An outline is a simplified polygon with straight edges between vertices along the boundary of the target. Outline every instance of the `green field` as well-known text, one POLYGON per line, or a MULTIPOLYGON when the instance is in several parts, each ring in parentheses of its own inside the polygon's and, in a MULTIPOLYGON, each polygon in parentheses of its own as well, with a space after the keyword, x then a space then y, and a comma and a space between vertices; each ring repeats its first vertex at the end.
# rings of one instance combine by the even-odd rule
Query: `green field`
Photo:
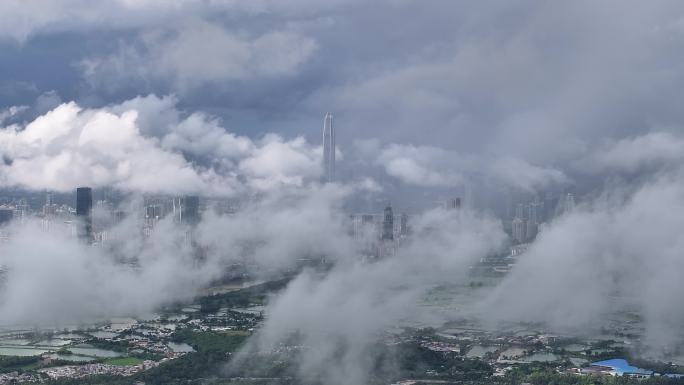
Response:
POLYGON ((225 335, 234 336, 238 336, 247 337, 253 334, 249 331, 243 330, 227 330, 229 331, 224 331, 216 332, 216 333, 225 335))

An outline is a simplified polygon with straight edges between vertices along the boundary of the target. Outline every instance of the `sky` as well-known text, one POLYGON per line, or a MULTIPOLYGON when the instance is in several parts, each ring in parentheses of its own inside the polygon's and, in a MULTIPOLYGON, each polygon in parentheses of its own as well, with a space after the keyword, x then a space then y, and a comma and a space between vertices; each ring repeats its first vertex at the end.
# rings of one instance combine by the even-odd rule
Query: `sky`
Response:
MULTIPOLYGON (((150 244, 132 237, 121 255, 143 261, 140 272, 124 271, 109 262, 93 266, 88 250, 62 234, 32 242, 37 224, 24 224, 4 250, 4 261, 17 272, 2 303, 18 323, 36 316, 29 310, 50 308, 52 298, 36 296, 32 307, 25 306, 29 277, 42 276, 40 292, 55 293, 67 276, 73 285, 53 312, 45 313, 50 322, 148 310, 192 292, 172 289, 178 280, 197 290, 215 278, 216 268, 244 254, 243 244, 257 244, 251 256, 261 268, 286 269, 303 255, 328 255, 339 266, 323 277, 304 272, 272 303, 271 316, 248 349, 264 349, 283 340, 291 327, 301 326, 313 353, 302 358, 302 373, 325 378, 332 384, 363 383, 366 341, 396 320, 420 312, 415 303, 425 289, 444 282, 466 283, 463 271, 481 257, 502 252, 508 243, 503 223, 482 204, 457 215, 433 208, 435 199, 461 194, 470 186, 481 203, 510 193, 529 196, 576 191, 577 209, 550 222, 515 269, 471 310, 494 322, 543 321, 561 330, 586 330, 602 323, 613 307, 635 309, 645 321, 646 344, 661 352, 681 330, 684 309, 674 305, 684 292, 676 272, 682 269, 681 236, 684 214, 684 110, 680 107, 684 85, 684 5, 679 1, 552 1, 270 0, 100 0, 4 0, 0 4, 0 188, 71 193, 76 186, 111 187, 129 193, 132 207, 141 194, 200 194, 207 197, 263 196, 263 200, 234 217, 209 214, 199 226, 198 237, 212 252, 205 265, 195 267, 175 245, 181 234, 167 223, 150 244), (358 260, 358 243, 346 236, 342 212, 351 200, 357 208, 380 208, 389 201, 415 214, 415 240, 395 258, 368 265, 358 260), (335 114, 339 181, 321 186, 322 124, 326 111, 335 114), (350 376, 316 370, 341 347, 348 346, 341 365, 350 376), (138 289, 154 294, 102 307, 102 298, 128 298, 138 289), (87 290, 98 276, 110 279, 94 293, 87 290), (64 259, 80 268, 59 270, 64 259), (361 313, 366 314, 353 322, 339 322, 361 313)), ((129 222, 120 229, 125 234, 137 225, 129 222)))
MULTIPOLYGON (((315 163, 325 111, 334 111, 340 156, 339 175, 346 180, 372 178, 388 188, 385 200, 415 186, 450 189, 469 184, 531 192, 547 189, 594 189, 606 173, 628 178, 650 171, 649 167, 677 156, 682 144, 678 95, 683 81, 678 64, 682 39, 682 7, 677 1, 639 2, 574 2, 566 4, 497 1, 480 4, 474 2, 385 0, 371 3, 356 1, 202 1, 106 0, 93 7, 80 0, 39 1, 7 1, 0 5, 0 102, 4 127, 17 123, 19 131, 31 131, 30 122, 52 110, 54 116, 68 113, 62 104, 74 103, 83 112, 73 121, 64 121, 75 136, 95 111, 111 111, 123 120, 127 108, 138 114, 136 120, 128 115, 142 137, 153 141, 161 163, 180 153, 195 170, 186 170, 191 185, 220 194, 230 193, 236 188, 208 186, 208 179, 224 185, 231 175, 260 174, 261 161, 249 161, 244 167, 217 169, 211 153, 198 156, 199 144, 190 149, 177 136, 205 135, 175 126, 194 115, 194 122, 255 142, 255 149, 277 139, 297 149, 296 170, 280 170, 280 179, 289 184, 317 178, 307 161, 315 163), (163 110, 143 111, 140 99, 163 99, 163 110), (630 145, 639 147, 638 153, 629 153, 630 145), (179 140, 170 145, 170 134, 179 140)), ((10 174, 27 170, 0 170, 4 182, 25 187, 65 189, 57 183, 18 180, 10 174)), ((33 154, 11 154, 26 144, 26 138, 8 138, 4 129, 1 147, 6 161, 33 154)), ((120 185, 123 189, 150 190, 136 182, 77 175, 84 183, 120 185)), ((110 167, 114 159, 88 159, 88 166, 110 167)), ((158 180, 159 189, 176 189, 158 180)), ((178 159, 177 169, 192 168, 178 159)), ((267 159, 280 163, 284 161, 276 155, 267 159)))

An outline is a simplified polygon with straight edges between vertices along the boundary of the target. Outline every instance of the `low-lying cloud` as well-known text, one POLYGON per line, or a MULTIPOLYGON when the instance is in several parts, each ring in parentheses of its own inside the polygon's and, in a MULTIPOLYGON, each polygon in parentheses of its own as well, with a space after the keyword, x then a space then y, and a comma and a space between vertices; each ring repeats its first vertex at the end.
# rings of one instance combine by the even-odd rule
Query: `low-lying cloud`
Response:
POLYGON ((437 147, 391 144, 381 149, 376 162, 382 166, 387 174, 394 177, 407 184, 425 187, 452 187, 461 185, 484 178, 492 178, 502 185, 528 192, 539 191, 545 189, 569 184, 570 180, 563 171, 549 167, 533 165, 522 159, 511 157, 485 156, 458 153, 437 147))

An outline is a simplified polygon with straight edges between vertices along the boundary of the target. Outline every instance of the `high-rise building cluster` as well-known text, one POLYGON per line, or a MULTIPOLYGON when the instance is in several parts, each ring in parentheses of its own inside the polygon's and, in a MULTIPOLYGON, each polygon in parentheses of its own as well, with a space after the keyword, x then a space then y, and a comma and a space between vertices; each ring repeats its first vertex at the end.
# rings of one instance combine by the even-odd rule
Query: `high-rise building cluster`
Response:
POLYGON ((402 244, 410 238, 412 232, 410 225, 411 218, 406 212, 398 215, 393 210, 392 206, 387 204, 381 213, 358 213, 349 215, 349 234, 355 239, 357 244, 360 248, 360 252, 365 255, 375 257, 381 257, 393 255, 402 244))
MULTIPOLYGON (((114 195, 110 189, 100 189, 99 199, 95 200, 92 187, 83 186, 75 188, 75 208, 65 204, 58 204, 52 192, 46 192, 44 203, 33 215, 40 218, 46 231, 65 229, 86 243, 96 245, 121 240, 115 225, 131 215, 141 221, 131 223, 142 223, 141 233, 148 238, 155 232, 160 221, 167 220, 186 227, 189 241, 194 243, 194 229, 200 222, 204 210, 203 201, 198 195, 176 196, 146 196, 141 206, 129 213, 118 209, 112 200, 114 195)), ((543 197, 537 196, 507 200, 506 228, 516 244, 524 244, 533 240, 554 217, 573 211, 576 203, 573 193, 554 194, 546 193, 543 197)), ((387 255, 411 235, 410 216, 405 213, 397 215, 389 203, 380 213, 350 214, 350 233, 356 240, 362 240, 363 248, 373 255, 387 255)), ((331 183, 336 181, 336 135, 332 112, 324 114, 322 135, 324 183, 331 183)), ((26 198, 15 197, 4 200, 0 199, 0 241, 7 238, 7 231, 2 227, 10 222, 24 220, 31 212, 31 206, 36 208, 35 199, 30 206, 26 198)), ((460 210, 464 202, 460 195, 439 201, 439 205, 449 211, 460 210)), ((466 206, 472 208, 473 194, 471 186, 467 184, 462 192, 466 206)), ((222 206, 221 213, 235 213, 235 205, 221 203, 214 206, 222 206)))
POLYGON ((389 204, 384 210, 384 215, 382 227, 382 240, 390 241, 394 240, 394 216, 392 208, 389 204))
POLYGON ((77 230, 79 238, 84 241, 89 243, 93 241, 93 227, 92 218, 93 200, 92 189, 89 187, 80 187, 76 189, 76 204, 77 230))
POLYGON ((513 240, 519 244, 533 241, 539 233, 543 231, 545 225, 556 217, 573 211, 575 207, 575 201, 574 194, 570 193, 563 194, 559 197, 555 196, 551 193, 547 193, 542 201, 539 197, 535 197, 526 202, 520 202, 515 205, 513 209, 513 217, 510 221, 510 233, 513 240))
POLYGON ((449 210, 453 210, 460 209, 461 207, 461 198, 459 197, 455 197, 457 198, 451 198, 447 200, 446 204, 446 208, 449 210))
MULTIPOLYGON (((192 229, 200 222, 203 209, 199 195, 191 195, 175 198, 167 196, 145 197, 142 206, 129 204, 127 210, 123 210, 112 200, 114 194, 108 189, 99 189, 97 195, 91 187, 82 186, 75 189, 75 199, 71 197, 73 205, 57 203, 52 192, 46 192, 44 203, 37 204, 35 194, 28 195, 33 200, 33 210, 25 198, 0 197, 0 243, 9 240, 13 229, 12 223, 17 223, 31 217, 38 221, 43 231, 67 234, 76 237, 84 243, 91 245, 105 245, 125 240, 122 233, 125 229, 118 225, 125 219, 132 215, 134 219, 130 225, 141 224, 141 233, 147 237, 152 235, 158 222, 167 218, 174 223, 188 227, 187 240, 192 241, 192 229)), ((234 212, 233 204, 228 203, 219 204, 222 213, 234 212)))

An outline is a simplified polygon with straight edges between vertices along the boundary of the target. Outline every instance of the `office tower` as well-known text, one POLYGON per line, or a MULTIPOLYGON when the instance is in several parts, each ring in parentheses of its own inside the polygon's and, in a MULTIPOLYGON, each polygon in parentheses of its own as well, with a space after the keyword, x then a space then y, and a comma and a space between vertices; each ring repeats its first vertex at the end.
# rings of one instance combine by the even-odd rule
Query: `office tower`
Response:
POLYGON ((88 242, 91 242, 93 238, 92 227, 92 210, 93 206, 92 189, 88 187, 79 187, 76 191, 76 214, 79 222, 77 225, 79 238, 88 242))
POLYGON ((536 236, 538 232, 538 228, 539 224, 530 220, 528 220, 526 224, 526 228, 525 235, 527 240, 533 240, 536 236))
POLYGON ((182 198, 177 197, 173 197, 175 198, 172 198, 172 217, 174 222, 176 223, 180 223, 181 219, 181 202, 182 198))
POLYGON ((535 223, 539 223, 539 218, 540 204, 538 203, 534 202, 529 204, 528 209, 528 213, 527 217, 528 221, 535 223))
POLYGON ((408 225, 408 215, 404 212, 401 216, 400 229, 400 233, 403 237, 404 236, 408 235, 410 231, 408 225))
POLYGON ((574 196, 572 193, 568 193, 565 198, 564 205, 564 213, 567 213, 572 211, 575 207, 575 201, 574 196))
POLYGON ((181 223, 192 225, 198 224, 200 219, 199 206, 199 196, 185 196, 181 202, 181 215, 180 219, 181 223))
POLYGON ((383 223, 382 240, 394 240, 394 221, 392 208, 388 205, 384 210, 384 218, 383 223))
POLYGON ((513 239, 519 243, 525 242, 526 238, 526 227, 525 220, 521 218, 516 218, 512 222, 512 231, 513 239))
POLYGON ((55 216, 57 208, 57 205, 53 204, 53 197, 51 192, 47 192, 46 195, 45 203, 42 210, 44 218, 50 218, 55 216))
POLYGON ((544 208, 545 214, 544 219, 546 222, 550 222, 554 217, 556 213, 557 200, 555 199, 554 198, 552 193, 551 192, 547 192, 545 197, 544 204, 544 208))
POLYGON ((361 217, 362 224, 367 225, 372 225, 374 221, 374 218, 372 214, 363 214, 361 217))
POLYGON ((335 132, 333 124, 333 115, 330 113, 326 113, 324 118, 323 131, 323 151, 324 181, 329 183, 334 181, 335 177, 335 137, 335 132))
POLYGON ((528 211, 526 229, 526 239, 530 240, 534 239, 538 233, 539 229, 539 226, 542 221, 544 204, 538 201, 530 203, 528 207, 528 211))
POLYGON ((526 225, 526 233, 525 235, 527 240, 532 240, 536 237, 538 230, 537 207, 537 203, 531 203, 528 207, 528 213, 526 225))
POLYGON ((573 194, 569 193, 565 201, 565 210, 567 211, 571 211, 575 209, 575 197, 573 194))
POLYGON ((161 205, 149 205, 145 207, 145 215, 147 219, 160 219, 162 215, 162 209, 161 205))
POLYGON ((22 198, 18 200, 18 201, 15 205, 14 219, 18 219, 22 221, 27 217, 30 211, 30 207, 27 200, 28 199, 22 198))
POLYGON ((451 210, 460 209, 461 207, 461 201, 460 197, 458 197, 454 199, 449 199, 447 202, 447 209, 451 210))
POLYGON ((0 225, 7 223, 8 223, 12 220, 14 216, 14 212, 13 209, 5 207, 0 207, 0 225))
POLYGON ((519 203, 516 208, 515 213, 515 218, 524 219, 525 219, 524 212, 524 205, 521 203, 519 203))

